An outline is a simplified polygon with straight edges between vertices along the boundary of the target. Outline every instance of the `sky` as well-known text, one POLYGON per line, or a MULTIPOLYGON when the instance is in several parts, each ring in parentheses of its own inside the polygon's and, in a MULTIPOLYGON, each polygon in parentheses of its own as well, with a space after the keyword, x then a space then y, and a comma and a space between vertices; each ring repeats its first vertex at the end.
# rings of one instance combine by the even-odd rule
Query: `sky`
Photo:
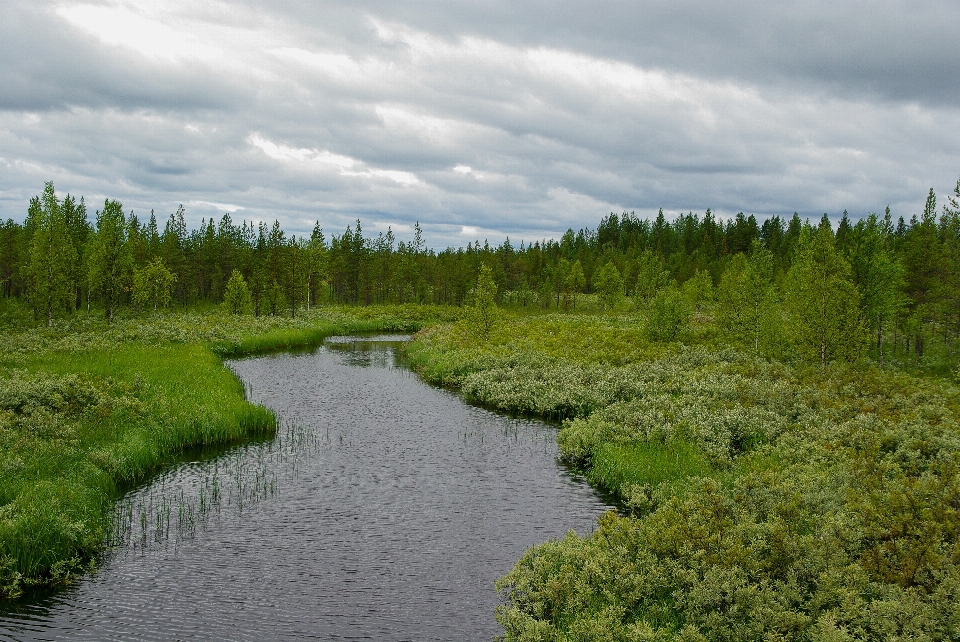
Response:
POLYGON ((309 233, 317 220, 329 236, 360 220, 368 237, 391 228, 399 239, 409 239, 418 221, 429 246, 439 249, 488 238, 492 244, 557 238, 568 228, 594 227, 609 212, 635 212, 640 218, 711 209, 723 218, 736 214, 838 216, 845 209, 856 218, 889 206, 895 217, 919 214, 931 186, 944 202, 960 175, 960 2, 945 1, 757 1, 675 0, 524 2, 477 1, 331 2, 109 1, 24 2, 0 1, 0 219, 24 220, 29 199, 52 180, 59 194, 83 195, 91 214, 109 197, 144 219, 154 210, 161 225, 183 203, 190 228, 229 212, 235 221, 279 221, 287 233, 309 233))

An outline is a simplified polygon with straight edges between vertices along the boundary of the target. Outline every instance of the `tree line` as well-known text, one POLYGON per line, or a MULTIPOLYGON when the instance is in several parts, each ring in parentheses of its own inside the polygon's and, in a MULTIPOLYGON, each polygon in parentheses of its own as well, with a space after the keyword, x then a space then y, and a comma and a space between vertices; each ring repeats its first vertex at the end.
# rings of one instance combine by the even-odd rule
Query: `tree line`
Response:
POLYGON ((575 309, 585 294, 603 308, 617 308, 630 302, 646 310, 653 339, 676 339, 690 318, 707 309, 720 330, 760 353, 777 354, 788 348, 822 364, 869 349, 882 360, 885 348, 922 359, 932 342, 953 358, 960 330, 960 181, 941 209, 931 188, 922 214, 894 219, 889 209, 854 220, 845 211, 835 229, 826 215, 818 222, 776 215, 762 222, 741 213, 723 222, 708 209, 703 215, 688 213, 669 221, 661 211, 653 221, 627 213, 606 215, 595 229, 568 230, 559 240, 545 240, 515 247, 508 239, 498 246, 473 241, 464 248, 428 249, 418 223, 410 242, 398 241, 391 230, 366 237, 360 221, 326 237, 318 222, 310 235, 287 235, 278 224, 235 222, 228 213, 188 230, 182 205, 161 224, 152 211, 145 221, 110 198, 90 216, 83 198, 58 197, 51 182, 29 204, 23 224, 10 220, 0 224, 0 297, 24 299, 37 317, 52 325, 55 318, 95 307, 110 318, 120 306, 152 311, 207 302, 254 314, 291 314, 322 302, 472 305, 482 265, 488 267, 497 305, 575 309))

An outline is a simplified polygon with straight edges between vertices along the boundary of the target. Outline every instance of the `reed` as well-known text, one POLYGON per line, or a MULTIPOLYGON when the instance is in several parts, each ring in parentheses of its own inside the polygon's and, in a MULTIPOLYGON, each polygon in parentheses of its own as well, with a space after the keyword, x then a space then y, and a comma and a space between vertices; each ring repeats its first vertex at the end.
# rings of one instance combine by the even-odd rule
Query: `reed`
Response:
POLYGON ((327 336, 346 333, 411 331, 432 318, 451 318, 452 312, 443 308, 390 306, 371 308, 323 308, 294 319, 224 315, 218 310, 190 311, 153 318, 119 318, 112 324, 78 316, 50 330, 35 327, 11 328, 0 340, 0 597, 15 597, 27 589, 67 582, 90 566, 109 538, 116 499, 129 488, 170 465, 184 453, 198 447, 232 444, 275 435, 277 419, 271 411, 246 401, 242 383, 222 364, 222 358, 317 346, 327 336))

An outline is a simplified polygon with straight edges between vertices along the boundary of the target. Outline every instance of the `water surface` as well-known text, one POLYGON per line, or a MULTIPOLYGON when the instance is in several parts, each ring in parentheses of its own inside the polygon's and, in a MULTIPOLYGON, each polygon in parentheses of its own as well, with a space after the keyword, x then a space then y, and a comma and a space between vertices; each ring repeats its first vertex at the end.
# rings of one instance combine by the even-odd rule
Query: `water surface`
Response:
POLYGON ((184 640, 189 639, 486 640, 502 632, 493 616, 499 598, 493 585, 530 546, 573 530, 589 533, 606 504, 586 484, 571 477, 556 460, 555 427, 538 422, 511 419, 465 404, 452 393, 428 386, 396 362, 397 336, 374 339, 335 338, 313 353, 275 355, 229 362, 247 387, 249 398, 276 410, 282 423, 277 439, 236 448, 213 459, 183 463, 126 496, 120 505, 115 545, 96 573, 64 591, 0 610, 0 640, 184 640))

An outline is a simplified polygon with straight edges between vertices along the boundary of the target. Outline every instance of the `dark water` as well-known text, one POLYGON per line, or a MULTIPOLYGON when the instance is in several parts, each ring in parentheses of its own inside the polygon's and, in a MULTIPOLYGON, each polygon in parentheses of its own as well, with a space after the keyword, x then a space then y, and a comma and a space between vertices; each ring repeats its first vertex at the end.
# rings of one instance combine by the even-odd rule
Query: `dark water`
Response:
POLYGON ((606 505, 585 483, 572 479, 556 461, 555 428, 540 423, 509 419, 465 404, 448 392, 432 388, 396 364, 396 342, 339 339, 310 354, 268 356, 231 362, 253 400, 277 410, 283 425, 276 440, 242 447, 205 461, 185 463, 124 498, 119 511, 114 548, 96 573, 58 594, 0 609, 0 640, 253 640, 276 639, 364 640, 486 640, 502 632, 493 616, 499 600, 493 581, 508 571, 528 547, 571 530, 589 532, 606 505))

